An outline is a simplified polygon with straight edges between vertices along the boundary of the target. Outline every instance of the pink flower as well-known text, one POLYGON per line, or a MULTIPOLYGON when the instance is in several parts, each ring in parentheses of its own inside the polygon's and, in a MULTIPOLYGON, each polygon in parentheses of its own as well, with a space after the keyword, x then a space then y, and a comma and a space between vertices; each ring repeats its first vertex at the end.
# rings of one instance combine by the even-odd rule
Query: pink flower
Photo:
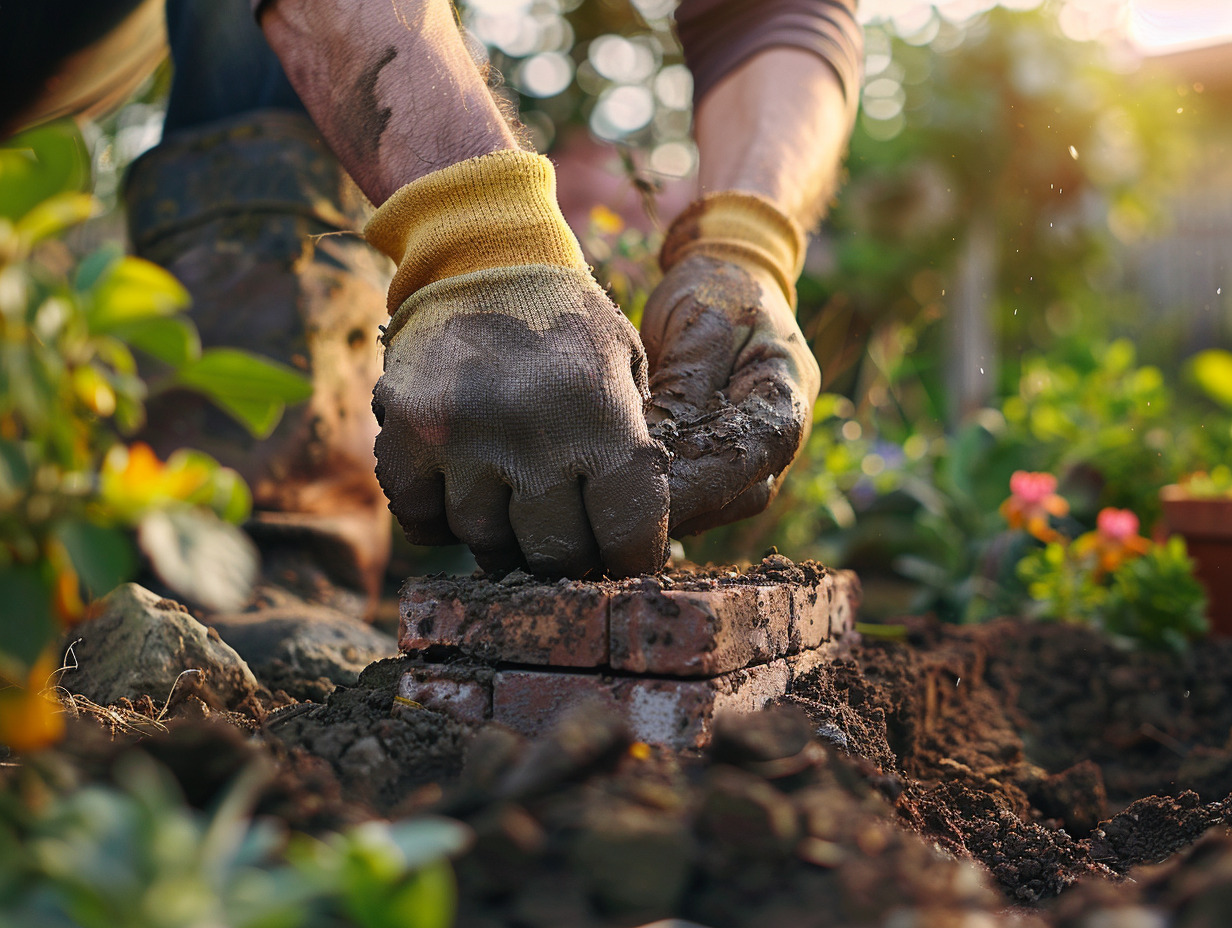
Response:
POLYGON ((1011 494, 1023 504, 1028 506, 1039 505, 1055 493, 1057 486, 1057 478, 1052 474, 1040 472, 1015 471, 1010 478, 1010 486, 1011 494))
POLYGON ((1010 480, 1011 496, 1002 503, 1000 511, 1012 529, 1023 528, 1034 537, 1047 543, 1059 540, 1062 536, 1049 525, 1050 516, 1065 516, 1069 510, 1068 502, 1056 493, 1057 479, 1051 474, 1040 472, 1015 471, 1010 480))
POLYGON ((1107 507, 1100 511, 1097 518, 1097 531, 1106 541, 1123 542, 1137 535, 1140 523, 1138 517, 1132 511, 1107 507))
POLYGON ((1074 550, 1080 557, 1093 556, 1097 559, 1095 570, 1097 577, 1114 572, 1125 562, 1140 556, 1150 550, 1151 542, 1138 534, 1140 521, 1132 511, 1106 507, 1097 515, 1097 530, 1085 534, 1074 541, 1074 550))

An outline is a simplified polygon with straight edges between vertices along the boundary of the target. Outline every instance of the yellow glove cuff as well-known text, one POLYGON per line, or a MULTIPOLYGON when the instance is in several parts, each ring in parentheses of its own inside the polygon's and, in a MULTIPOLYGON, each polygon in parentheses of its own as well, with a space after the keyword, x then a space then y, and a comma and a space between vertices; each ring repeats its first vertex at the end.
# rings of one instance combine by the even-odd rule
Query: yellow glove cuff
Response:
POLYGON ((549 159, 529 152, 505 150, 463 161, 425 176, 399 189, 378 209, 363 231, 367 241, 399 264, 389 290, 388 305, 391 314, 414 292, 432 282, 488 269, 533 264, 587 270, 583 254, 556 201, 555 171, 549 159))
POLYGON ((773 202, 761 195, 738 191, 729 191, 707 195, 693 202, 671 225, 660 251, 660 265, 665 272, 685 257, 694 254, 704 254, 747 266, 756 266, 769 273, 776 279, 793 310, 796 304, 795 283, 802 271, 805 249, 805 236, 799 224, 780 210, 773 202))

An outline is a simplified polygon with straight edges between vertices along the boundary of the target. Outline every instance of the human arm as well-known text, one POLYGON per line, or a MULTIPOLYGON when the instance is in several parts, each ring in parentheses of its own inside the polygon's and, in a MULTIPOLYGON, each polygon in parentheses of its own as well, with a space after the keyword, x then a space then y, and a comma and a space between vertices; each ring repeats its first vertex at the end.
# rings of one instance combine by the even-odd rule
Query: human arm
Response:
POLYGON ((761 49, 707 88, 694 108, 701 198, 686 209, 669 230, 660 259, 666 274, 647 304, 641 329, 650 362, 656 429, 675 453, 671 478, 673 534, 687 534, 755 514, 768 504, 807 435, 821 375, 794 317, 795 284, 803 259, 803 230, 817 223, 836 184, 853 116, 850 55, 840 67, 814 49, 777 45, 761 49))
POLYGON ((448 0, 398 0, 391 4, 352 0, 271 0, 259 12, 262 27, 318 127, 360 187, 381 208, 365 230, 366 238, 399 265, 390 290, 384 373, 375 389, 373 407, 382 428, 377 441, 378 477, 408 538, 423 545, 465 541, 485 568, 528 567, 539 572, 580 576, 593 571, 626 574, 657 570, 666 558, 667 507, 666 454, 649 436, 643 412, 647 393, 645 357, 635 331, 595 283, 556 202, 554 170, 548 160, 520 150, 459 35, 448 0))

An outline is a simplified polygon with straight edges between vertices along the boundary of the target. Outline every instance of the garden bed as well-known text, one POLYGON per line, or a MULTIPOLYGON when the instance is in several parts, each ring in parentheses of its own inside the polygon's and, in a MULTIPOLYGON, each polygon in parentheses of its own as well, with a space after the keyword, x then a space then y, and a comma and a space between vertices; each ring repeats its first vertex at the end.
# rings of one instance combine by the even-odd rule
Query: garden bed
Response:
MULTIPOLYGON (((244 714, 216 712, 190 697, 175 708, 169 732, 145 739, 143 748, 173 769, 191 803, 207 806, 244 762, 262 754, 279 760, 257 810, 309 831, 430 810, 464 819, 477 834, 473 848, 457 862, 462 925, 637 925, 674 914, 710 926, 905 924, 908 912, 949 925, 980 913, 994 920, 962 924, 1076 925, 1107 908, 1138 924, 1202 924, 1202 912, 1225 911, 1232 881, 1232 765, 1231 642, 1209 641, 1183 656, 1123 650, 1088 629, 1007 621, 967 629, 912 619, 895 638, 854 641, 835 659, 798 680, 777 708, 720 724, 708 751, 679 752, 632 742, 614 716, 582 707, 546 736, 530 741, 497 727, 476 728, 394 700, 405 660, 375 663, 354 687, 337 690, 326 704, 249 704, 244 714)), ((63 752, 86 778, 106 778, 116 747, 83 716, 63 752)))

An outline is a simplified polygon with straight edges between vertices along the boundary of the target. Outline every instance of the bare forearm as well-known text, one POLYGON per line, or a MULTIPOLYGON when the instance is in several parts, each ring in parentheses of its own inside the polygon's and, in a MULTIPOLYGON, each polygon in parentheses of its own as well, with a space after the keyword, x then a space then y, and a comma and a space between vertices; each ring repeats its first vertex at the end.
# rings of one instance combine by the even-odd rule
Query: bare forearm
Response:
POLYGON ((518 145, 459 35, 448 0, 276 0, 267 4, 261 18, 261 27, 322 135, 366 195, 378 206, 404 184, 460 161, 518 145))
POLYGON ((695 135, 699 151, 699 181, 702 193, 730 190, 748 191, 768 197, 807 229, 815 225, 834 191, 850 129, 848 110, 841 84, 834 70, 816 54, 792 47, 775 47, 759 53, 727 75, 698 104, 695 115, 695 135))

